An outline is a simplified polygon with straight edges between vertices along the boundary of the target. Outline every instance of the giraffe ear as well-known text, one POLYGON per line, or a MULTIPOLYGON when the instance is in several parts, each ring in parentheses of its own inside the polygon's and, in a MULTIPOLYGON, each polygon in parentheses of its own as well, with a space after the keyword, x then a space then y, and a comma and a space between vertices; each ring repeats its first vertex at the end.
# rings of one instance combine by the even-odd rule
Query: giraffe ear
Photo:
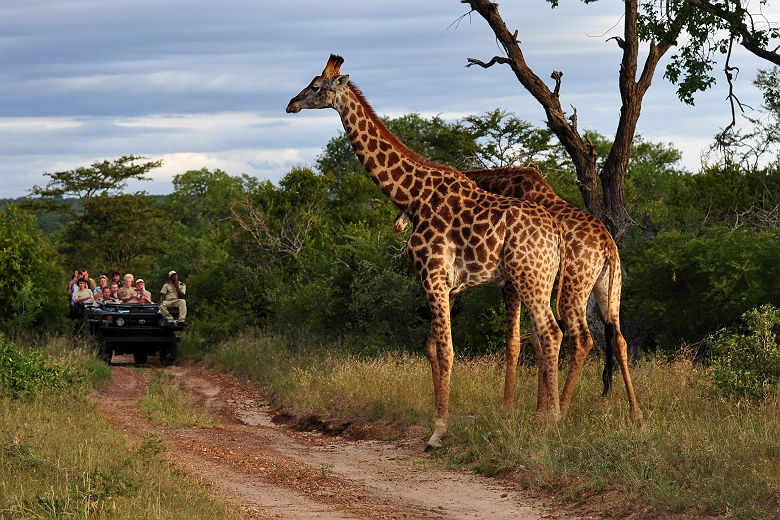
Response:
POLYGON ((349 80, 349 75, 340 75, 334 79, 332 83, 333 87, 334 90, 338 90, 342 88, 348 84, 349 80))

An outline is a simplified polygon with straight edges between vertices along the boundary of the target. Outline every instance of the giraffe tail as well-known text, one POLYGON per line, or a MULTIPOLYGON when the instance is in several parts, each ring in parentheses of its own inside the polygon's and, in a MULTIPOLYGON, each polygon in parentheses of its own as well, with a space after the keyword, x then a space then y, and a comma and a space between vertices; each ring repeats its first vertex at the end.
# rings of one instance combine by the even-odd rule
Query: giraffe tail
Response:
POLYGON ((614 366, 613 350, 612 346, 615 336, 615 326, 611 323, 605 323, 605 337, 606 341, 605 350, 605 363, 604 370, 602 374, 603 390, 602 396, 606 397, 610 389, 613 376, 614 366))
POLYGON ((616 314, 613 311, 613 289, 615 286, 615 279, 619 268, 618 264, 616 248, 614 246, 608 249, 605 256, 610 268, 607 298, 607 316, 604 316, 605 320, 605 366, 602 374, 603 390, 602 396, 606 396, 610 389, 613 377, 614 365, 614 351, 613 344, 616 340, 616 335, 615 324, 611 321, 616 314))
POLYGON ((564 272, 566 256, 566 247, 563 228, 558 224, 559 246, 559 266, 557 280, 557 287, 555 313, 559 323, 561 319, 559 305, 565 276, 564 272))

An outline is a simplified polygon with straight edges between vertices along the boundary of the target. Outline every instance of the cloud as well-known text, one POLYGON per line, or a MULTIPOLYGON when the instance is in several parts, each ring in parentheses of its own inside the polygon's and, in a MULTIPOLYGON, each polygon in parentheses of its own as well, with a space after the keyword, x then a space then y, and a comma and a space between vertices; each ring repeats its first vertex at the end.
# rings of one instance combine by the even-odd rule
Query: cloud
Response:
MULTIPOLYGON (((32 184, 45 182, 43 173, 73 168, 129 154, 165 159, 159 178, 146 191, 163 193, 176 173, 204 167, 219 168, 234 176, 242 172, 277 180, 294 164, 312 164, 319 152, 342 128, 334 111, 311 111, 293 116, 283 113, 287 101, 321 71, 330 52, 342 53, 346 60, 344 67, 380 114, 398 115, 414 112, 451 118, 501 108, 542 127, 546 115, 506 66, 465 69, 467 57, 487 60, 502 52, 485 21, 455 0, 376 2, 356 0, 265 2, 242 0, 219 3, 196 0, 118 0, 107 2, 93 0, 0 2, 0 197, 22 195, 32 184)), ((517 29, 528 64, 552 88, 551 71, 564 71, 560 100, 568 114, 576 106, 580 128, 613 134, 620 106, 617 79, 620 62, 619 48, 605 39, 619 32, 623 8, 614 2, 567 2, 552 10, 547 3, 505 2, 499 8, 510 30, 517 29)), ((681 105, 659 69, 639 122, 639 132, 648 137, 686 134, 690 143, 707 141, 722 122, 724 90, 714 90, 698 98, 695 110, 681 105)), ((741 99, 752 102, 745 94, 756 60, 741 68, 741 99)), ((766 12, 769 20, 780 20, 780 8, 766 12)))

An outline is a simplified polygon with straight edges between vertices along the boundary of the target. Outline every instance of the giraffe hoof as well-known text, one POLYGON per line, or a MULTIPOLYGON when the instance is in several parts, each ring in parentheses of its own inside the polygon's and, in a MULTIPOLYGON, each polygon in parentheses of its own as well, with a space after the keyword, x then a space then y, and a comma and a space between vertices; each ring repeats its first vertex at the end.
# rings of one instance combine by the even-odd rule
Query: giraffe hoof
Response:
POLYGON ((435 446, 431 444, 426 444, 425 449, 424 447, 424 452, 427 453, 437 449, 441 447, 442 446, 435 446))

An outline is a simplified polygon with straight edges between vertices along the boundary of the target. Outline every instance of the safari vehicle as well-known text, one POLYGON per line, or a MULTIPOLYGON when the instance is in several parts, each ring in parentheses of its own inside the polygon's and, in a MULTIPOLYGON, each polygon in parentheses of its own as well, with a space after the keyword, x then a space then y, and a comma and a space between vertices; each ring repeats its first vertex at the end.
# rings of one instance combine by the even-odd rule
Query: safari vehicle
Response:
POLYGON ((100 343, 99 357, 108 363, 114 354, 132 354, 136 363, 141 364, 146 362, 149 355, 158 353, 162 365, 170 365, 175 361, 177 354, 177 346, 179 339, 176 333, 184 329, 184 324, 176 322, 169 324, 165 322, 156 304, 114 303, 100 303, 84 309, 84 320, 89 326, 91 333, 100 343))

